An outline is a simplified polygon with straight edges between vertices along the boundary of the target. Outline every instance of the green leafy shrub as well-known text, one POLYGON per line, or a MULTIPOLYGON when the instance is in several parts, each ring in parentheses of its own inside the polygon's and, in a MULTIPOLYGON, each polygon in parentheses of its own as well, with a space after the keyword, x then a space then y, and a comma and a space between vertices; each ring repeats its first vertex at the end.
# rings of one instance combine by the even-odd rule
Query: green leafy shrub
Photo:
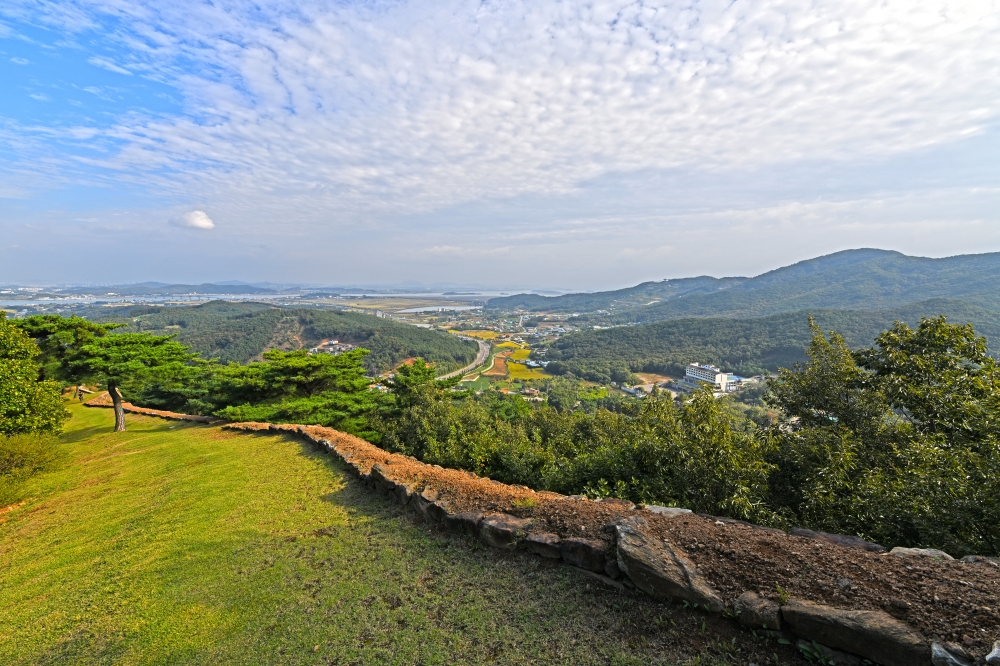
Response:
POLYGON ((33 476, 52 467, 61 458, 61 452, 56 441, 52 437, 36 434, 23 434, 8 436, 0 436, 0 507, 9 505, 23 499, 23 483, 33 476))
POLYGON ((68 415, 62 401, 59 384, 53 381, 39 381, 39 366, 36 359, 40 351, 31 338, 6 319, 6 314, 0 311, 0 436, 36 432, 58 432, 68 415))

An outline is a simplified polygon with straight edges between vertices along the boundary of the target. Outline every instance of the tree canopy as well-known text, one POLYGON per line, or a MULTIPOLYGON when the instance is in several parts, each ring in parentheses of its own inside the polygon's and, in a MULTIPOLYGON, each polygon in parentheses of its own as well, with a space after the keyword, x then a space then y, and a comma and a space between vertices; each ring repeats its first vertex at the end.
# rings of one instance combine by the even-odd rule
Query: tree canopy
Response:
POLYGON ((39 381, 39 366, 36 360, 40 352, 30 337, 6 318, 6 313, 0 311, 0 434, 5 435, 39 432, 55 432, 59 430, 68 415, 62 403, 59 383, 49 380, 39 381))

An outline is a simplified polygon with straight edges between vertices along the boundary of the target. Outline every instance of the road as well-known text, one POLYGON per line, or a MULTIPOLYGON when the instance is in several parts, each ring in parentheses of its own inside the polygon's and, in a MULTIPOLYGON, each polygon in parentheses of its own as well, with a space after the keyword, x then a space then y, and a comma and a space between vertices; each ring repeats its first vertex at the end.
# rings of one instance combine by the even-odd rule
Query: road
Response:
POLYGON ((479 345, 479 351, 476 358, 473 363, 460 369, 436 378, 439 379, 447 379, 459 375, 463 375, 468 372, 483 364, 489 356, 490 350, 490 344, 481 340, 464 336, 456 336, 469 340, 474 340, 479 345))

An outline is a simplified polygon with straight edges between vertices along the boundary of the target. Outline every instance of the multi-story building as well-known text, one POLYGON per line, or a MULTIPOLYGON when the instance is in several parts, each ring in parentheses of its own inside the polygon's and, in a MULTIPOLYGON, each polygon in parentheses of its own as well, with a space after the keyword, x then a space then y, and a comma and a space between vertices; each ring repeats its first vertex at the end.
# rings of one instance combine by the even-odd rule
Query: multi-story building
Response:
POLYGON ((685 380, 692 383, 698 383, 703 382, 711 384, 716 391, 728 392, 735 390, 739 384, 740 378, 721 371, 721 369, 713 365, 705 364, 691 363, 686 367, 685 374, 685 380))

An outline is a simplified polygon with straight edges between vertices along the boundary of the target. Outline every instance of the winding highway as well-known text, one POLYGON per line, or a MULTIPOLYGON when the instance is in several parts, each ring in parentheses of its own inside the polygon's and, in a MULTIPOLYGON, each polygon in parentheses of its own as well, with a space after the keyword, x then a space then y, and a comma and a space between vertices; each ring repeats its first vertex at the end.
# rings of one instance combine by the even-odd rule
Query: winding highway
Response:
POLYGON ((479 347, 479 351, 476 358, 473 363, 458 370, 448 373, 436 378, 439 379, 447 379, 459 375, 463 375, 468 372, 483 364, 489 356, 490 350, 490 344, 481 340, 464 336, 456 336, 464 339, 475 341, 479 347))

